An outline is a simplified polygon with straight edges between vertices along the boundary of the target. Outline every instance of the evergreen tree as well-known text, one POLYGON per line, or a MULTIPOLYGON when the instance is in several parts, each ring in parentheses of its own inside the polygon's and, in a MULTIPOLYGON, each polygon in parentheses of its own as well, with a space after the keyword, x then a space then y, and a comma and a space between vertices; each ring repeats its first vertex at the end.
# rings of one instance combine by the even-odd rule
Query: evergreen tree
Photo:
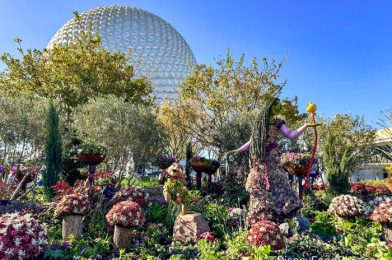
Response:
POLYGON ((46 169, 44 173, 43 179, 43 183, 46 191, 49 197, 53 197, 53 187, 58 179, 59 172, 61 167, 62 147, 62 143, 60 134, 59 129, 59 118, 58 113, 55 108, 52 102, 51 102, 49 107, 47 119, 46 156, 46 169))
POLYGON ((192 146, 191 142, 189 142, 186 147, 186 179, 188 184, 187 185, 190 190, 192 187, 192 181, 191 174, 192 168, 191 170, 190 160, 193 156, 193 153, 192 146))

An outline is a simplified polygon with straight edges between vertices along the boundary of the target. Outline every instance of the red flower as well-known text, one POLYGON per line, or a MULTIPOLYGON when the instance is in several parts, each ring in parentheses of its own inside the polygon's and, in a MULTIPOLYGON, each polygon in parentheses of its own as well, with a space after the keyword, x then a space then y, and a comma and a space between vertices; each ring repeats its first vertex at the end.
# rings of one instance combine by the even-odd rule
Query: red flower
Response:
POLYGON ((143 226, 145 219, 144 213, 139 204, 135 202, 131 201, 124 201, 118 203, 107 213, 106 218, 110 225, 117 225, 125 227, 138 226, 143 226))
POLYGON ((247 242, 252 245, 256 246, 271 245, 272 250, 279 250, 284 248, 284 237, 280 230, 278 225, 273 222, 267 220, 263 220, 254 224, 249 232, 246 237, 247 242))
POLYGON ((205 239, 211 242, 215 242, 217 239, 212 232, 205 232, 201 233, 198 237, 198 239, 205 239))
POLYGON ((147 207, 149 203, 149 196, 142 188, 136 187, 126 187, 117 192, 111 200, 110 204, 117 204, 118 202, 125 201, 132 201, 137 203, 143 208, 147 207))
POLYGON ((76 194, 72 194, 64 196, 57 205, 55 210, 54 215, 56 218, 65 216, 74 215, 85 215, 89 213, 90 211, 90 203, 88 199, 89 198, 78 193, 74 193, 76 194))
POLYGON ((360 192, 364 190, 365 189, 365 185, 360 183, 354 183, 352 184, 351 185, 351 191, 354 192, 360 192))
POLYGON ((392 223, 392 201, 382 201, 374 208, 369 218, 374 221, 383 224, 388 224, 392 223))
POLYGON ((29 214, 23 215, 16 213, 12 214, 5 214, 0 217, 0 259, 8 260, 13 259, 29 259, 39 257, 37 256, 48 247, 48 239, 45 227, 41 225, 33 218, 29 214))

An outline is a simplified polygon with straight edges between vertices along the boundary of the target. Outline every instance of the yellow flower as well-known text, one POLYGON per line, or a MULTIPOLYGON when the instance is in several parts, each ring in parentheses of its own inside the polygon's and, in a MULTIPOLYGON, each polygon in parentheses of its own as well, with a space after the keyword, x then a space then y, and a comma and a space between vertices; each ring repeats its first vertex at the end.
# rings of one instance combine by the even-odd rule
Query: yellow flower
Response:
POLYGON ((316 112, 317 108, 318 107, 314 104, 310 102, 307 106, 306 108, 307 112, 312 113, 310 114, 314 114, 316 112))

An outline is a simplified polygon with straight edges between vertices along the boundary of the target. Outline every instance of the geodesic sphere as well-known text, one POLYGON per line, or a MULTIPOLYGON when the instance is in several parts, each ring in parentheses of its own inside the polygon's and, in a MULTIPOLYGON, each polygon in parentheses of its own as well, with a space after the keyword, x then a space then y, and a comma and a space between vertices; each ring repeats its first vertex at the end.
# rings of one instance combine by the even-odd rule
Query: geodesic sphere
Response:
POLYGON ((91 28, 93 32, 100 35, 102 46, 111 51, 120 51, 127 52, 130 47, 132 50, 132 64, 137 66, 137 75, 144 75, 150 78, 153 88, 153 93, 157 99, 157 103, 161 103, 164 100, 172 100, 176 98, 182 81, 191 71, 191 66, 195 65, 196 61, 190 48, 184 39, 171 25, 161 18, 153 14, 143 10, 126 6, 106 6, 92 9, 80 14, 81 24, 77 24, 73 18, 60 28, 47 45, 50 49, 55 44, 66 44, 73 41, 81 30, 91 28))

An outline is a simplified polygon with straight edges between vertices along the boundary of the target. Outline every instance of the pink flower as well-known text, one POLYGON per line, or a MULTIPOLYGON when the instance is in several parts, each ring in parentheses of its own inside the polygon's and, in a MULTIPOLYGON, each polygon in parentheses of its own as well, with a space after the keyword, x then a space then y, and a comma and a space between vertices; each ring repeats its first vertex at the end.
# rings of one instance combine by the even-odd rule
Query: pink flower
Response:
POLYGON ((143 225, 145 219, 144 214, 139 204, 135 202, 131 201, 124 201, 118 203, 107 213, 106 218, 110 225, 117 225, 125 227, 138 226, 143 225))
POLYGON ((269 244, 273 250, 279 250, 284 248, 284 239, 283 235, 280 230, 278 225, 273 222, 266 220, 262 220, 252 225, 251 229, 247 235, 246 238, 249 244, 256 246, 268 245, 269 244))
POLYGON ((5 214, 0 217, 0 228, 2 231, 0 238, 0 259, 27 259, 36 258, 41 252, 47 248, 48 242, 45 227, 41 225, 29 215, 21 215, 17 213, 12 214, 5 214))
POLYGON ((74 215, 85 215, 89 213, 91 208, 90 207, 90 203, 87 197, 76 193, 77 194, 72 194, 64 196, 57 205, 55 210, 54 215, 57 218, 65 216, 74 215))

